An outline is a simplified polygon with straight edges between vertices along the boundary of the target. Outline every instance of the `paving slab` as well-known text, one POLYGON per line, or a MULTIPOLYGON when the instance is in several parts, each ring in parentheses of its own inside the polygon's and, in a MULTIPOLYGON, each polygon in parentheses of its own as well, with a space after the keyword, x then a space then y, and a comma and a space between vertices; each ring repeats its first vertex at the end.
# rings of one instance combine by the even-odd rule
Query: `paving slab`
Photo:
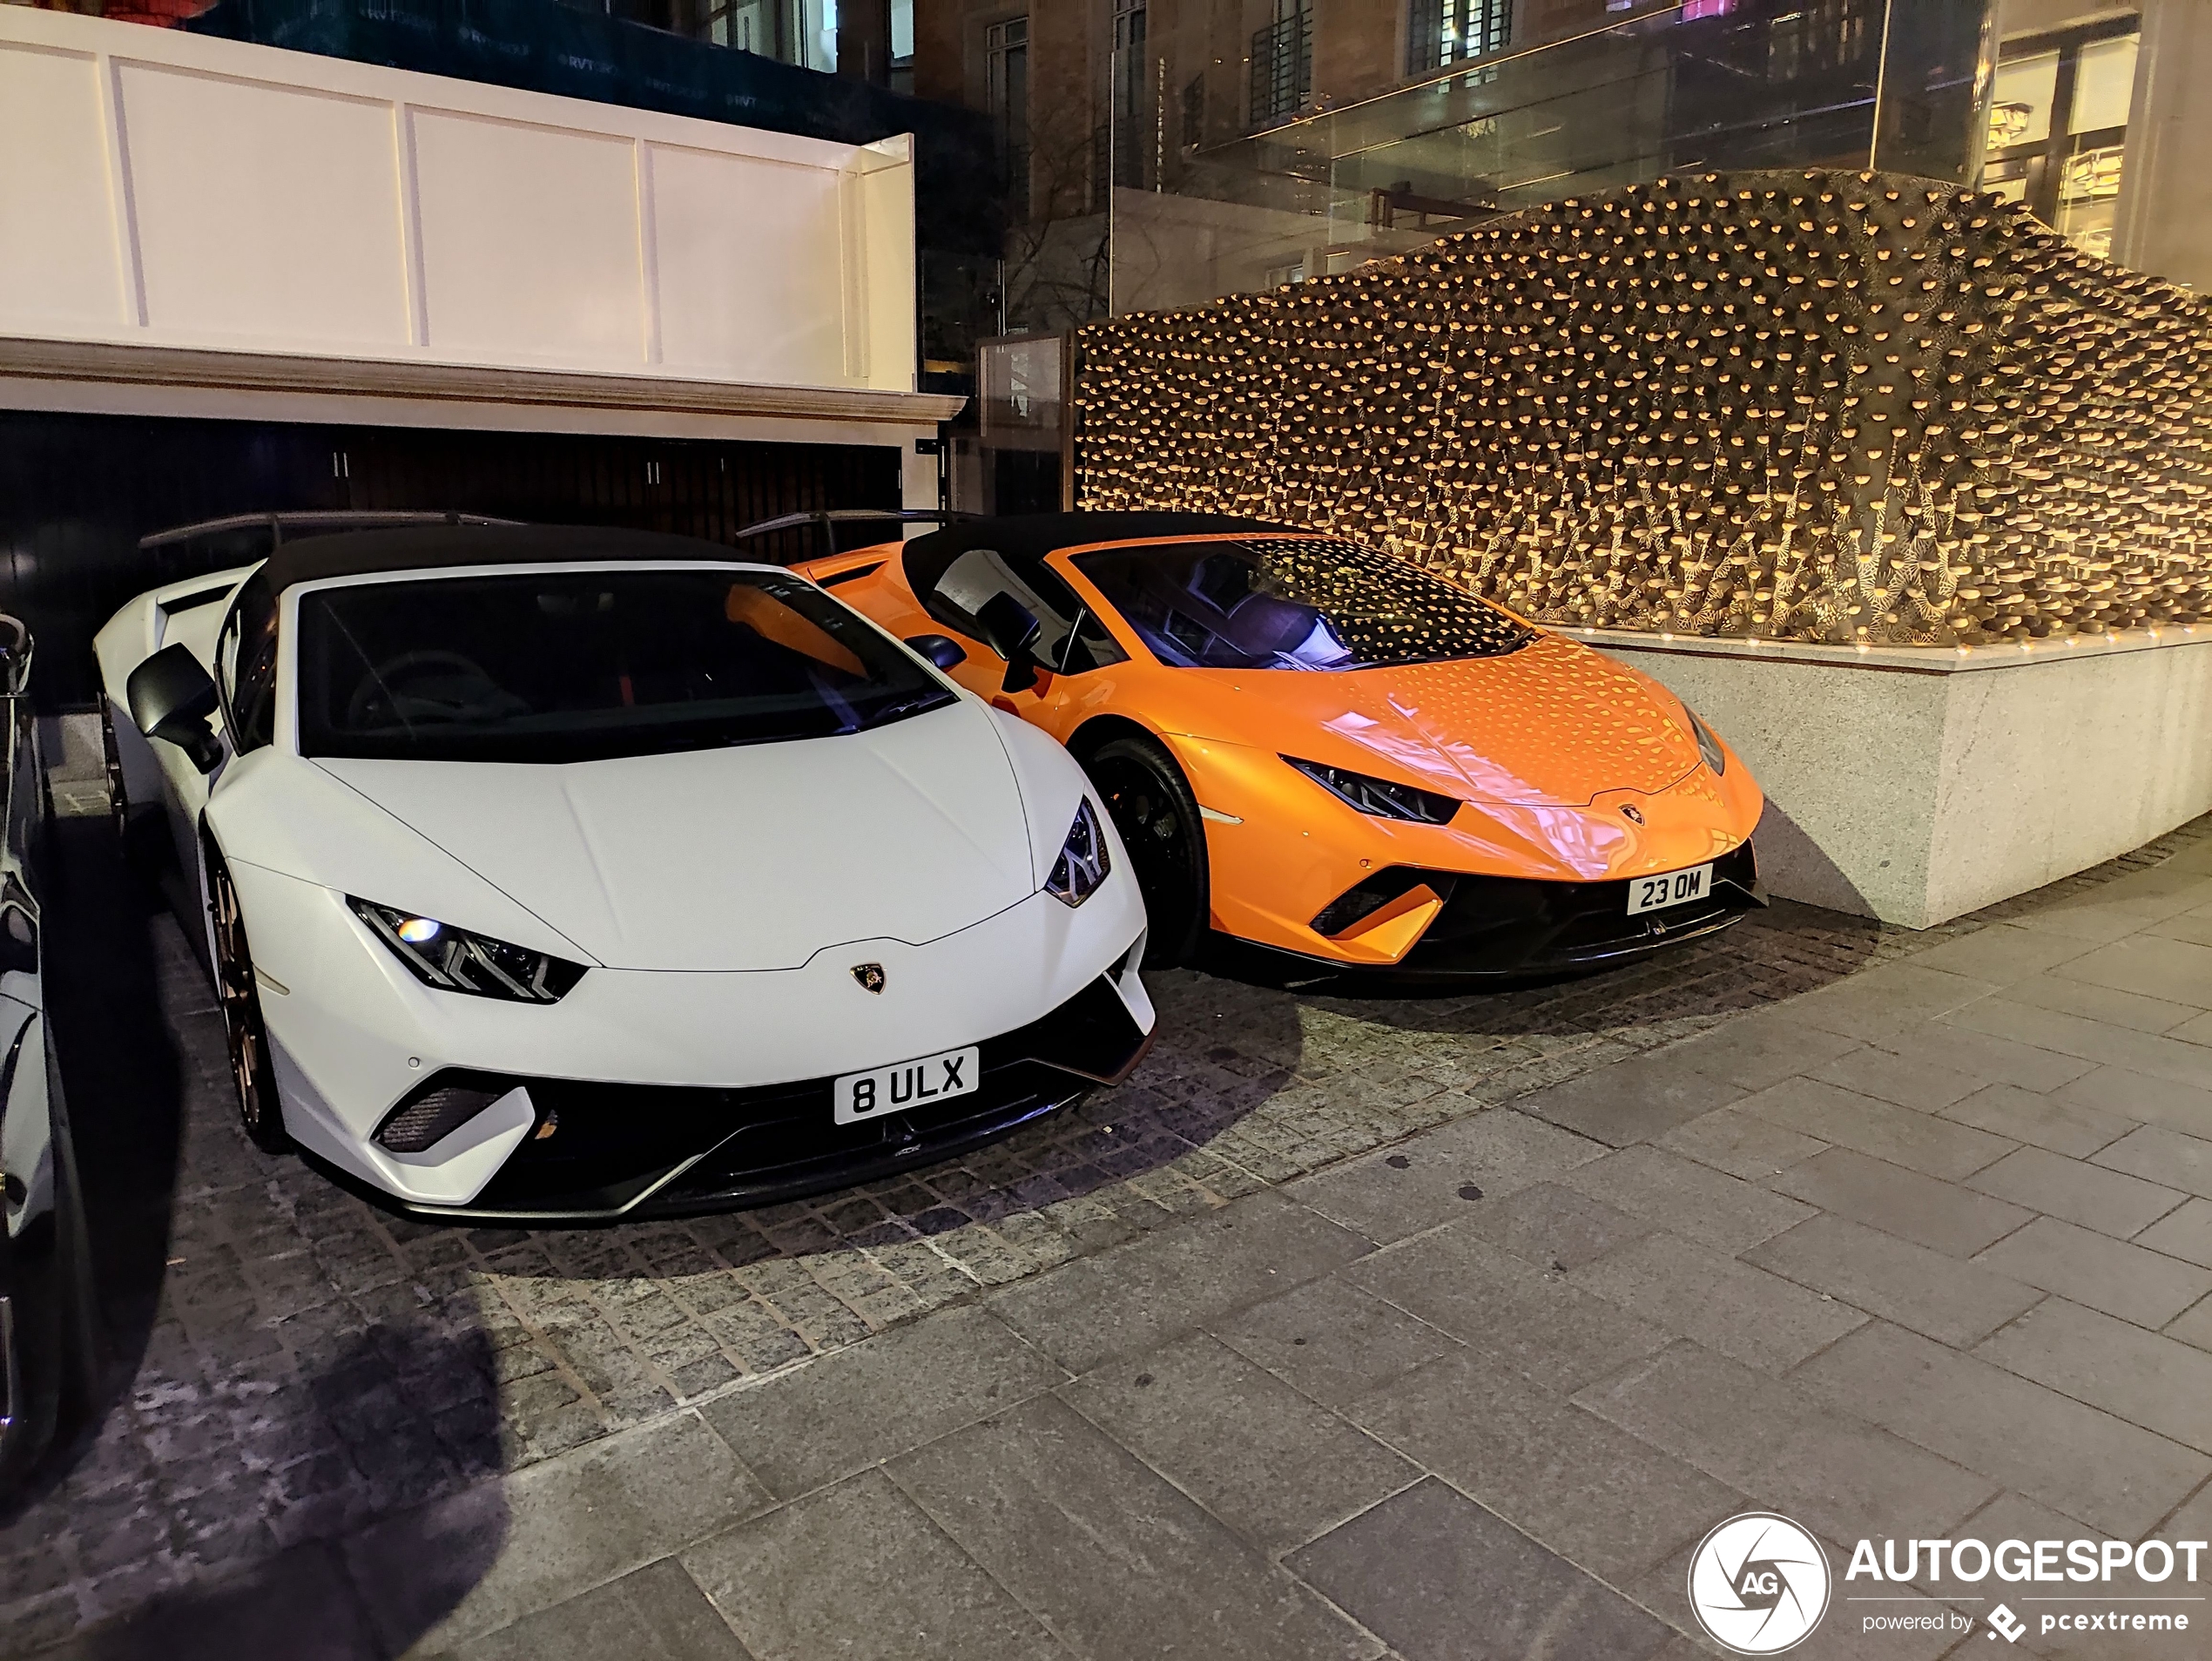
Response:
POLYGON ((1940 1018, 1945 1024, 2075 1057, 2079 1059, 2201 1088, 2212 1086, 2212 1049, 2174 1036, 2146 1033, 2060 1010, 2039 1008, 1995 996, 1963 1006, 1940 1018))
POLYGON ((1974 1348, 1974 1355, 2204 1453, 2212 1454, 2212 1357, 2198 1348, 2063 1299, 2052 1298, 1974 1348))
POLYGON ((1959 1023, 1931 1021, 1878 1041, 1878 1047, 1911 1060, 1970 1073, 1983 1078, 2037 1090, 2053 1090, 2090 1071, 2099 1063, 2010 1036, 1990 1034, 1959 1023))
POLYGON ((2192 1345, 2200 1349, 2212 1351, 2212 1297, 2209 1297, 2169 1323, 2163 1329, 2166 1335, 2192 1345))
POLYGON ((2212 1271, 2139 1244, 2126 1242, 2053 1218, 2040 1217, 1979 1254, 1976 1260, 2015 1280, 2148 1328, 2160 1328, 2212 1291, 2212 1271))
POLYGON ((1723 1105, 1745 1093, 1743 1086, 1700 1070, 1703 1057, 1695 1050, 1694 1043, 1622 1062, 1516 1098, 1513 1108, 1609 1146, 1621 1146, 1656 1137, 1673 1126, 1723 1105))
POLYGON ((2091 1163, 2132 1174, 2169 1188, 2177 1188, 2201 1198, 2212 1198, 2212 1140, 2188 1136, 2161 1125, 2147 1125, 2111 1144, 2091 1157, 2091 1163))
POLYGON ((1288 1187, 1285 1192, 1323 1215, 1379 1244, 1392 1241, 1460 1216, 1467 1206, 1469 1189, 1500 1198, 1603 1153, 1598 1144, 1508 1109, 1490 1109, 1417 1136, 1288 1187))
POLYGON ((2009 1084, 1988 1084, 1943 1110, 1946 1117, 2017 1141, 2074 1158, 2085 1158, 2127 1134, 2137 1121, 2009 1084))
POLYGON ((1345 1271, 1344 1278, 1462 1340, 1477 1346, 1529 1375, 1568 1392, 1664 1345, 1673 1336, 1667 1330, 1571 1283, 1568 1276, 1529 1266, 1462 1227, 1453 1225, 1364 1259, 1345 1271))
POLYGON ((2061 978, 2080 981, 2140 996, 2194 1005, 2198 1009, 2212 1009, 2212 947, 2145 932, 2135 934, 2067 961, 2056 972, 2061 978))
POLYGON ((1844 1148, 1833 1148, 1772 1177, 1770 1185, 1810 1205, 1960 1258, 1967 1257, 2028 1222, 2034 1212, 1844 1148))
POLYGON ((1740 1509, 1741 1495, 1705 1472, 1594 1415, 1520 1373, 1471 1350, 1450 1354, 1347 1406, 1345 1415, 1545 1545, 1618 1586, 1710 1526, 1703 1520, 1740 1509))
MULTIPOLYGON (((879 1469, 822 1489, 686 1550, 681 1563, 758 1661, 807 1661, 832 1654, 842 1661, 1059 1661, 1073 1653, 970 1558, 879 1469)), ((626 1655, 619 1644, 595 1652, 601 1658, 626 1655)))
POLYGON ((1909 1061, 1871 1044, 1859 1047, 1822 1066, 1804 1068, 1801 1075, 1866 1097, 1923 1112, 1936 1113, 1981 1087, 1983 1082, 1979 1075, 1916 1059, 1909 1061))
POLYGON ((1814 1217, 1746 1254, 1743 1260, 1922 1334, 1954 1346, 1968 1346, 1986 1336, 2040 1300, 2042 1292, 1989 1266, 1986 1257, 1971 1263, 1835 1215, 1814 1217))
POLYGON ((1337 1408, 1459 1347, 1458 1340, 1347 1281, 1331 1275, 1276 1299, 1248 1307, 1211 1324, 1209 1330, 1235 1349, 1315 1401, 1337 1408))
POLYGON ((2169 1033, 2204 1012, 2198 1006, 2065 977, 2064 969, 2006 984, 2002 996, 2008 1000, 2149 1033, 2169 1033))
POLYGON ((2126 1067, 2104 1065, 2054 1092, 2054 1099, 2141 1122, 2153 1122, 2180 1132, 2201 1138, 2212 1137, 2212 1088, 2150 1075, 2126 1067))
MULTIPOLYGON (((1901 1530, 1945 1529, 1984 1503, 1997 1489, 1993 1482, 1847 1412, 1838 1411, 1796 1384, 1770 1377, 1693 1343, 1683 1341, 1577 1394, 1575 1401, 1644 1441, 1695 1463, 1721 1482, 1831 1537, 1853 1540, 1901 1530)), ((1708 1529, 1726 1514, 1707 1517, 1708 1529)))
POLYGON ((1743 1179, 1757 1181, 1776 1174, 1824 1151, 1830 1144, 1784 1128, 1734 1107, 1727 1107, 1685 1123, 1658 1138, 1657 1145, 1743 1179))
POLYGON ((2034 1148, 2022 1147, 1967 1180, 1973 1189, 2118 1238, 2131 1237, 2183 1202, 2187 1196, 2176 1190, 2034 1148))
POLYGON ((1111 1252, 1076 1260, 1055 1272, 995 1295, 990 1307, 1014 1330, 1074 1373, 1083 1372, 1116 1354, 1150 1348, 1218 1316, 1274 1296, 1349 1262, 1371 1249, 1367 1240, 1278 1192, 1267 1191, 1111 1252))
POLYGON ((1565 1273, 1650 1231, 1655 1225, 1576 1190, 1554 1183, 1541 1183, 1497 1201, 1476 1206, 1460 1226, 1539 1266, 1565 1273))
POLYGON ((2009 989, 2054 967, 2095 949, 2089 943, 2049 931, 2040 931, 2009 922, 1997 922, 1974 930, 1916 954, 1910 959, 1916 967, 1938 969, 1996 984, 2009 989))
POLYGON ((1575 1565, 1520 1533, 1484 1508, 1433 1477, 1340 1527, 1287 1560, 1295 1571, 1380 1637, 1403 1661, 1525 1661, 1534 1657, 1645 1661, 1671 1640, 1667 1626, 1575 1565))
POLYGON ((617 1656, 634 1661, 765 1661, 787 1651, 755 1654, 742 1643, 694 1581, 674 1559, 661 1559, 448 1652, 448 1661, 604 1661, 617 1656))
POLYGON ((1878 1044, 1914 1026, 1981 1000, 1998 989, 1995 982, 1917 965, 1910 961, 1884 964, 1818 989, 1792 1002, 1790 1012, 1807 1024, 1878 1044))
POLYGON ((1635 1145, 1564 1172, 1560 1183, 1676 1233, 1731 1254, 1740 1253, 1815 1214, 1813 1207, 1659 1147, 1635 1145))
POLYGON ((1418 1480, 1422 1471, 1349 1421, 1305 1399, 1288 1384, 1209 1335, 1198 1333, 1148 1354, 1110 1361, 1061 1390, 1060 1398, 1264 1553, 1278 1556, 1418 1480))
POLYGON ((1857 1151, 1943 1180, 1959 1180, 1997 1161, 2013 1147, 2013 1142, 1972 1127, 1902 1108, 1820 1082, 1803 1077, 1788 1080, 1743 1099, 1742 1110, 1804 1135, 1857 1151))
POLYGON ((2173 1441, 2004 1369, 1883 1322, 1872 1322, 1802 1365, 1790 1376, 1833 1410, 1861 1416, 1966 1469, 2102 1528, 2114 1537, 2138 1538, 2212 1473, 2212 1462, 2173 1441))
POLYGON ((1753 1013, 1712 1031, 1668 1047, 1654 1058, 1736 1085, 1742 1091, 1760 1090, 1859 1048, 1860 1040, 1824 1029, 1805 1020, 1794 1003, 1753 1013))
POLYGON ((729 1448, 695 1415, 684 1412, 378 1523, 346 1542, 345 1562, 384 1643, 394 1654, 417 1644, 426 1652, 455 1646, 590 1586, 615 1578, 765 1508, 771 1497, 729 1448))
POLYGON ((1705 1246, 1662 1232, 1644 1237, 1575 1272, 1571 1278, 1577 1286, 1610 1300, 1662 1330, 1685 1336, 1763 1370, 1780 1372, 1825 1347, 1865 1320, 1866 1316, 1849 1307, 1705 1246))
POLYGON ((2133 1243, 2202 1267, 2212 1267, 2212 1200, 2191 1199, 2132 1238, 2133 1243))
POLYGON ((1057 1398, 1043 1396, 893 1461, 887 1471, 954 1543, 1077 1656, 1098 1658, 1190 1653, 1224 1661, 1299 1661, 1372 1657, 1379 1645, 1057 1398))
POLYGON ((1070 1375, 982 1307, 951 1307, 705 1403, 700 1414, 777 1496, 788 1498, 846 1475, 1057 1386, 1070 1375))

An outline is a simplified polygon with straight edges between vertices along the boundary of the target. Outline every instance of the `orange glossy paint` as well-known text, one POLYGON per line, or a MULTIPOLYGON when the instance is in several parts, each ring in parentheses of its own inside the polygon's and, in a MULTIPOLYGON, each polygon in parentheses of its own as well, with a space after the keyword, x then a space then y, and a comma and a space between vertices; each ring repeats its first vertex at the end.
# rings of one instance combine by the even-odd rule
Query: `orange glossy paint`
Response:
MULTIPOLYGON (((1538 625, 1535 641, 1503 657, 1348 672, 1200 670, 1160 664, 1076 567, 1074 557, 1112 543, 1074 545, 1048 557, 1130 656, 1125 662, 1070 676, 1042 672, 1034 690, 1002 692, 1005 663, 988 645, 929 617, 906 583, 896 543, 840 553, 793 567, 817 580, 872 565, 878 569, 833 586, 834 594, 899 637, 942 633, 960 642, 968 659, 949 672, 965 686, 1069 744, 1088 723, 1108 717, 1139 726, 1174 753, 1204 813, 1214 928, 1244 940, 1347 965, 1397 962, 1437 913, 1411 894, 1342 937, 1319 935, 1308 922, 1363 877, 1393 865, 1557 881, 1600 881, 1684 869, 1730 852, 1750 838, 1764 807, 1764 795, 1730 749, 1723 774, 1705 767, 1676 697, 1647 676, 1538 625), (1281 760, 1286 754, 1420 786, 1465 802, 1447 826, 1399 821, 1360 814, 1281 760)), ((1143 538, 1144 546, 1218 537, 1143 538)))

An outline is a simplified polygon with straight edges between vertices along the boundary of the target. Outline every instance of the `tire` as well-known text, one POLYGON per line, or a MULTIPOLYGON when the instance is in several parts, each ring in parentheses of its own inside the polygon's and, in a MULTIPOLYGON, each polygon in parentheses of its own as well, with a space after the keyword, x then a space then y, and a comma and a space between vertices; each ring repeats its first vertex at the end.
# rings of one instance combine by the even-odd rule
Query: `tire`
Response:
POLYGON ((1150 933, 1143 967, 1167 968, 1186 964, 1196 956, 1210 917, 1210 877, 1202 818, 1193 794, 1177 763, 1164 746, 1149 736, 1131 735, 1112 739, 1090 753, 1084 765, 1128 853, 1148 914, 1150 933))
POLYGON ((128 793, 112 718, 112 705, 103 694, 100 711, 102 743, 111 826, 119 846, 127 841, 129 808, 128 793))
POLYGON ((213 837, 203 833, 214 976, 242 1127, 249 1139, 265 1153, 280 1153, 292 1146, 283 1125, 270 1059, 271 1052, 237 892, 213 837))

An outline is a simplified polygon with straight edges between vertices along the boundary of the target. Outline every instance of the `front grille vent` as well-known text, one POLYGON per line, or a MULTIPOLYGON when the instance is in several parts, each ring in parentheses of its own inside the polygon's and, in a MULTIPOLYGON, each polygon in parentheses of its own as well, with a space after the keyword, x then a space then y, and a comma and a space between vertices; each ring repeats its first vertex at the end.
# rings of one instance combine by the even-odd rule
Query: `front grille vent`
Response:
POLYGON ((506 1086, 492 1080, 482 1083, 442 1083, 424 1091, 390 1115, 376 1134, 376 1141, 392 1151, 411 1154, 423 1152, 465 1124, 505 1093, 506 1086))

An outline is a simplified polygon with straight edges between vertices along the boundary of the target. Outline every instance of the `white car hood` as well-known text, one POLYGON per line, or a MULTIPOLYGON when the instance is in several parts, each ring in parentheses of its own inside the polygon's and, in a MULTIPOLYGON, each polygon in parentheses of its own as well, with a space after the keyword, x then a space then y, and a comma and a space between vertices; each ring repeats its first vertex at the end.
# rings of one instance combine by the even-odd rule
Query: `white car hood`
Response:
MULTIPOLYGON (((1022 795, 988 714, 967 702, 848 736, 555 766, 322 759, 314 764, 366 796, 609 967, 679 971, 798 968, 827 946, 885 937, 920 945, 977 922, 1032 894, 1037 885, 1022 795)), ((371 896, 404 906, 407 895, 371 896)))

